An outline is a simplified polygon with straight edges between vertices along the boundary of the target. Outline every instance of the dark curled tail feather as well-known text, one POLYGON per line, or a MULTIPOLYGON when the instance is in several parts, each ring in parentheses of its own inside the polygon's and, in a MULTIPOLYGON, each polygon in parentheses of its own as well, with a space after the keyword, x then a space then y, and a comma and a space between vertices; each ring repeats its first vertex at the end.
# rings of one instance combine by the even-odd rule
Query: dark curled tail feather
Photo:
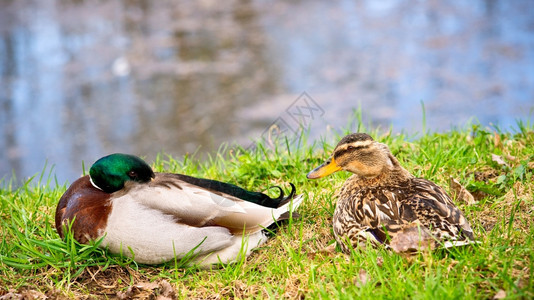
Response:
POLYGON ((277 199, 269 198, 271 199, 278 202, 278 206, 270 206, 261 204, 261 205, 270 207, 275 208, 281 207, 282 206, 294 199, 296 192, 296 188, 293 183, 289 183, 291 187, 291 191, 289 195, 286 197, 284 197, 284 192, 281 187, 277 186, 273 186, 269 188, 275 188, 279 189, 280 193, 279 197, 275 198, 277 199))
POLYGON ((215 180, 199 178, 189 176, 181 174, 165 174, 168 176, 174 177, 186 182, 203 188, 217 194, 227 194, 243 200, 267 207, 273 208, 277 208, 287 203, 295 197, 296 190, 295 186, 291 183, 291 193, 286 198, 284 191, 278 186, 274 186, 270 188, 278 188, 280 191, 280 195, 276 198, 272 198, 265 194, 260 192, 249 191, 235 185, 215 180))

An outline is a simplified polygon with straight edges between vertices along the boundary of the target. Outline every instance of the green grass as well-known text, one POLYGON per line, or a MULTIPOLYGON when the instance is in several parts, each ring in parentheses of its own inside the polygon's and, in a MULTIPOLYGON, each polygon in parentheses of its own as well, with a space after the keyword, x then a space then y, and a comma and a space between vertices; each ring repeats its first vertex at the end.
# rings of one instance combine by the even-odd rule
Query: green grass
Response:
MULTIPOLYGON (((183 268, 179 261, 157 266, 139 265, 123 257, 114 256, 99 248, 97 242, 91 245, 79 245, 70 236, 61 241, 54 227, 55 206, 68 185, 57 185, 51 172, 28 180, 21 188, 11 188, 7 182, 0 191, 0 296, 9 292, 24 295, 76 298, 114 298, 120 293, 134 297, 151 297, 165 293, 162 282, 169 282, 179 298, 323 298, 356 299, 365 298, 406 299, 462 299, 466 298, 489 299, 502 290, 510 298, 534 298, 534 192, 534 134, 532 124, 519 123, 511 132, 474 126, 445 133, 428 133, 418 137, 403 134, 393 135, 376 130, 368 131, 376 139, 387 144, 405 167, 417 176, 432 180, 448 189, 449 178, 455 178, 475 196, 477 203, 472 205, 456 201, 471 223, 480 245, 425 253, 412 257, 401 256, 382 249, 355 250, 350 256, 320 252, 333 241, 331 219, 335 206, 334 192, 350 174, 342 171, 320 180, 306 180, 305 174, 327 158, 336 143, 320 143, 310 146, 304 139, 296 146, 279 145, 273 150, 260 143, 254 151, 224 147, 215 155, 203 161, 187 156, 179 159, 164 155, 159 156, 153 164, 154 170, 181 173, 226 181, 254 190, 264 190, 272 186, 293 182, 306 199, 299 209, 302 218, 282 226, 268 243, 256 251, 248 258, 218 269, 206 270, 183 268), (498 154, 507 164, 501 165, 491 157, 498 154), (157 285, 147 287, 149 281, 157 285)), ((351 126, 353 130, 366 131, 362 123, 351 126)))

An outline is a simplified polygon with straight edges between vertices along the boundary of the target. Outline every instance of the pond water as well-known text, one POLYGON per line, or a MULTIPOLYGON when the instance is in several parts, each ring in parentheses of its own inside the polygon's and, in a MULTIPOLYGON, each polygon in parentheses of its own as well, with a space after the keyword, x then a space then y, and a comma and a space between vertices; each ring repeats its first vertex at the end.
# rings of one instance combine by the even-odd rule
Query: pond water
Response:
POLYGON ((532 122, 534 114, 534 2, 530 0, 504 0, 440 1, 436 0, 334 1, 224 1, 155 1, 141 0, 119 1, 43 0, 35 1, 3 0, 0 5, 0 178, 9 179, 13 172, 22 179, 40 172, 46 164, 54 167, 53 171, 59 182, 72 181, 82 173, 82 160, 87 167, 101 156, 115 152, 125 152, 143 156, 150 161, 161 151, 174 155, 182 155, 189 152, 212 153, 224 142, 250 145, 252 140, 269 137, 271 124, 278 125, 286 134, 297 135, 299 126, 310 127, 312 139, 346 126, 355 110, 360 107, 364 121, 396 131, 418 132, 422 130, 424 102, 427 129, 441 132, 474 120, 485 126, 496 125, 508 130, 519 119, 532 122))

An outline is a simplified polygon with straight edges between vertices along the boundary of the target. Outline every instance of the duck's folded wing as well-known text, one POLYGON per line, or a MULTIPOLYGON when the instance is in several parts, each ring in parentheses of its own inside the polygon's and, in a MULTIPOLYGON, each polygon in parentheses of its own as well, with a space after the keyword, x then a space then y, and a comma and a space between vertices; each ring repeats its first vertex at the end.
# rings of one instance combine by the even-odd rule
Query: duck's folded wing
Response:
POLYGON ((261 230, 278 221, 288 219, 292 216, 296 218, 299 215, 293 212, 300 204, 302 200, 302 195, 299 195, 290 202, 278 208, 267 208, 248 202, 240 202, 239 204, 245 211, 245 213, 236 213, 222 214, 211 221, 212 224, 225 227, 235 234, 239 234, 243 232, 255 232, 261 230))
POLYGON ((446 192, 442 188, 430 181, 420 178, 413 179, 414 195, 405 202, 403 214, 408 218, 418 218, 422 223, 433 231, 441 231, 441 236, 461 240, 466 238, 470 240, 474 240, 473 232, 467 220, 461 211, 453 204, 451 199, 446 192))
POLYGON ((260 192, 249 191, 235 185, 215 180, 199 178, 194 177, 181 174, 163 173, 157 173, 157 177, 161 183, 167 182, 168 183, 174 182, 175 183, 187 183, 195 187, 209 191, 212 193, 228 198, 241 201, 248 201, 263 206, 273 208, 277 208, 287 203, 295 197, 295 186, 290 182, 291 190, 289 194, 286 198, 284 192, 279 186, 274 186, 271 188, 277 188, 280 192, 279 197, 275 198, 272 198, 265 194, 260 192))
POLYGON ((344 209, 345 213, 349 214, 348 219, 355 221, 362 228, 357 234, 379 243, 389 245, 396 251, 402 252, 408 249, 417 249, 423 247, 431 246, 436 237, 448 240, 473 240, 473 234, 468 222, 461 212, 452 202, 444 190, 435 184, 425 179, 410 179, 414 181, 394 186, 362 189, 351 196, 362 201, 345 201, 346 205, 351 206, 344 209))
MULTIPOLYGON (((213 192, 205 188, 178 179, 172 174, 165 174, 159 173, 146 189, 141 186, 132 187, 129 193, 145 206, 173 216, 177 222, 197 227, 210 226, 222 226, 228 228, 232 233, 254 232, 270 225, 283 216, 289 209, 290 202, 285 204, 278 208, 265 207, 252 202, 242 200, 236 197, 226 194, 213 192)), ((302 199, 298 197, 293 200, 292 208, 296 208, 302 199)))

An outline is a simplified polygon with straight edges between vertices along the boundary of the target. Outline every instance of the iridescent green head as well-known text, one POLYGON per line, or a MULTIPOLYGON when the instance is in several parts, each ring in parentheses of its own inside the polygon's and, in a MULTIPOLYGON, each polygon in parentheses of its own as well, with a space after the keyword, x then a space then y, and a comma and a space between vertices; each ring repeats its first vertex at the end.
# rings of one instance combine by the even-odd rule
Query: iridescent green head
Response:
POLYGON ((112 193, 123 188, 125 183, 130 180, 142 183, 150 181, 155 175, 150 166, 144 161, 138 157, 132 155, 116 153, 101 158, 94 163, 90 169, 89 173, 93 184, 102 190, 108 193, 112 193))

